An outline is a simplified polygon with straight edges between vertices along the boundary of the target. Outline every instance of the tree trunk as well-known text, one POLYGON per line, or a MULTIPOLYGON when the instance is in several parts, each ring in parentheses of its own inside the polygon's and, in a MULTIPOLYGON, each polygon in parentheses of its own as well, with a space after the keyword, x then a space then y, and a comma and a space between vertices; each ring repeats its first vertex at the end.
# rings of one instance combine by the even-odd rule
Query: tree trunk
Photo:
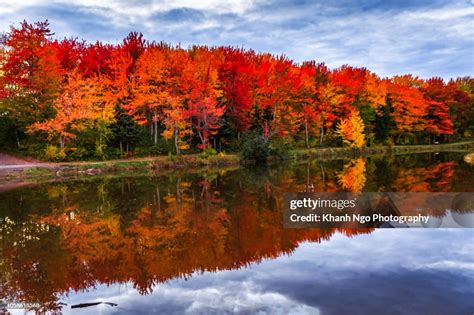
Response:
POLYGON ((123 156, 123 145, 121 140, 119 143, 120 150, 120 154, 122 158, 123 156))
POLYGON ((158 211, 161 212, 161 200, 159 187, 158 186, 156 187, 156 191, 158 206, 158 211))
POLYGON ((154 122, 154 144, 157 145, 158 137, 158 129, 157 131, 158 127, 157 129, 158 123, 156 119, 154 122))
POLYGON ((310 192, 310 166, 309 161, 306 165, 307 169, 305 170, 307 171, 306 178, 306 192, 310 192))
POLYGON ((179 143, 179 139, 178 134, 179 132, 176 128, 174 131, 174 141, 176 153, 178 155, 180 154, 179 143))
POLYGON ((179 177, 177 178, 176 187, 176 199, 178 207, 179 210, 181 206, 181 194, 180 187, 181 181, 181 177, 179 177))
POLYGON ((306 144, 306 145, 309 150, 309 141, 308 126, 308 120, 306 115, 305 118, 305 128, 306 144))
POLYGON ((320 145, 322 145, 324 137, 324 126, 325 125, 321 124, 320 135, 320 145))
POLYGON ((153 140, 154 131, 153 130, 153 123, 154 122, 150 121, 150 126, 149 124, 150 130, 150 139, 153 140))
POLYGON ((325 191, 326 187, 326 178, 324 168, 322 164, 320 163, 321 172, 322 176, 323 187, 323 191, 325 191))
POLYGON ((205 140, 201 132, 199 130, 198 134, 200 139, 203 146, 203 150, 206 149, 207 145, 206 147, 206 143, 205 140))
POLYGON ((17 144, 17 148, 20 149, 20 143, 18 135, 18 130, 15 130, 16 140, 17 144))
POLYGON ((60 139, 60 149, 63 150, 65 146, 65 141, 63 136, 61 134, 60 139))

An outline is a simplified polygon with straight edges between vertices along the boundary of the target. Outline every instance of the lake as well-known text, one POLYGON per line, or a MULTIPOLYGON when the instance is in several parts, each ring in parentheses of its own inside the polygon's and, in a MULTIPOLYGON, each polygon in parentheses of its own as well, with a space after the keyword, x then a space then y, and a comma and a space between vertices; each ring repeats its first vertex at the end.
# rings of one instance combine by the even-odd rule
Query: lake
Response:
POLYGON ((474 229, 283 229, 282 206, 284 192, 321 191, 414 191, 453 192, 474 191, 474 167, 464 162, 460 153, 430 153, 340 160, 285 163, 263 167, 242 167, 203 171, 183 170, 150 176, 141 174, 95 176, 29 185, 0 192, 0 299, 6 301, 38 303, 46 310, 60 310, 67 314, 153 314, 230 314, 472 314, 474 305, 474 229), (116 303, 76 308, 71 305, 100 302, 116 303))

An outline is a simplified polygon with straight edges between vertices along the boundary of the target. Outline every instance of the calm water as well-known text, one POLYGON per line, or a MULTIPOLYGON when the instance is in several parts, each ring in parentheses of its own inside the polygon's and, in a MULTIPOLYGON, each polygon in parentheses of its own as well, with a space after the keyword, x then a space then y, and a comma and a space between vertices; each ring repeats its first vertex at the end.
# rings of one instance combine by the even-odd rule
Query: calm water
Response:
POLYGON ((41 303, 45 308, 73 314, 120 313, 212 314, 233 313, 254 314, 472 314, 474 307, 474 229, 289 230, 282 227, 282 193, 289 191, 359 191, 474 191, 474 168, 463 162, 461 154, 426 154, 280 165, 263 168, 243 168, 203 172, 176 172, 153 176, 111 176, 32 185, 0 192, 0 300, 41 303), (117 302, 118 306, 102 305, 70 309, 73 304, 99 302, 117 302))

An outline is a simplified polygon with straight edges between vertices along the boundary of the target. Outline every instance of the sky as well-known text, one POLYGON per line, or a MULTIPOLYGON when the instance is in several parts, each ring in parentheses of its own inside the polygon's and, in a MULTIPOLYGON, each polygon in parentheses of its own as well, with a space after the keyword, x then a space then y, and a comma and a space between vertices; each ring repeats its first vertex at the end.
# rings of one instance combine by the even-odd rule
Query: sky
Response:
POLYGON ((411 73, 424 78, 440 76, 446 79, 459 76, 473 75, 474 53, 474 1, 426 0, 417 1, 405 0, 364 0, 360 1, 286 0, 139 0, 135 1, 117 0, 0 0, 0 32, 8 32, 10 24, 17 25, 24 19, 30 22, 48 19, 56 37, 76 37, 92 42, 99 40, 111 43, 118 43, 131 31, 142 32, 148 40, 164 41, 186 47, 193 44, 214 46, 227 45, 249 48, 259 51, 285 55, 297 62, 312 60, 325 63, 332 68, 347 64, 367 68, 383 76, 411 73))

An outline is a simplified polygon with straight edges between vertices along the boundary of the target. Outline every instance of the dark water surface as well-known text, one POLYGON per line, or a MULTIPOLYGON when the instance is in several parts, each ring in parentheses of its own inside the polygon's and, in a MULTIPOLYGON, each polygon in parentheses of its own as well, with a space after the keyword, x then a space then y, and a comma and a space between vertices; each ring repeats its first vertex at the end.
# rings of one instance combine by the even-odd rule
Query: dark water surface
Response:
POLYGON ((0 300, 39 303, 47 310, 60 310, 64 313, 79 314, 139 313, 146 314, 221 314, 225 313, 262 314, 472 314, 474 310, 474 229, 330 229, 320 230, 284 229, 282 225, 283 192, 292 191, 474 191, 474 167, 463 162, 461 154, 444 153, 290 164, 258 168, 243 168, 202 172, 184 171, 152 176, 111 176, 32 185, 0 193, 0 300), (71 309, 71 305, 98 301, 113 302, 119 306, 101 305, 71 309))

